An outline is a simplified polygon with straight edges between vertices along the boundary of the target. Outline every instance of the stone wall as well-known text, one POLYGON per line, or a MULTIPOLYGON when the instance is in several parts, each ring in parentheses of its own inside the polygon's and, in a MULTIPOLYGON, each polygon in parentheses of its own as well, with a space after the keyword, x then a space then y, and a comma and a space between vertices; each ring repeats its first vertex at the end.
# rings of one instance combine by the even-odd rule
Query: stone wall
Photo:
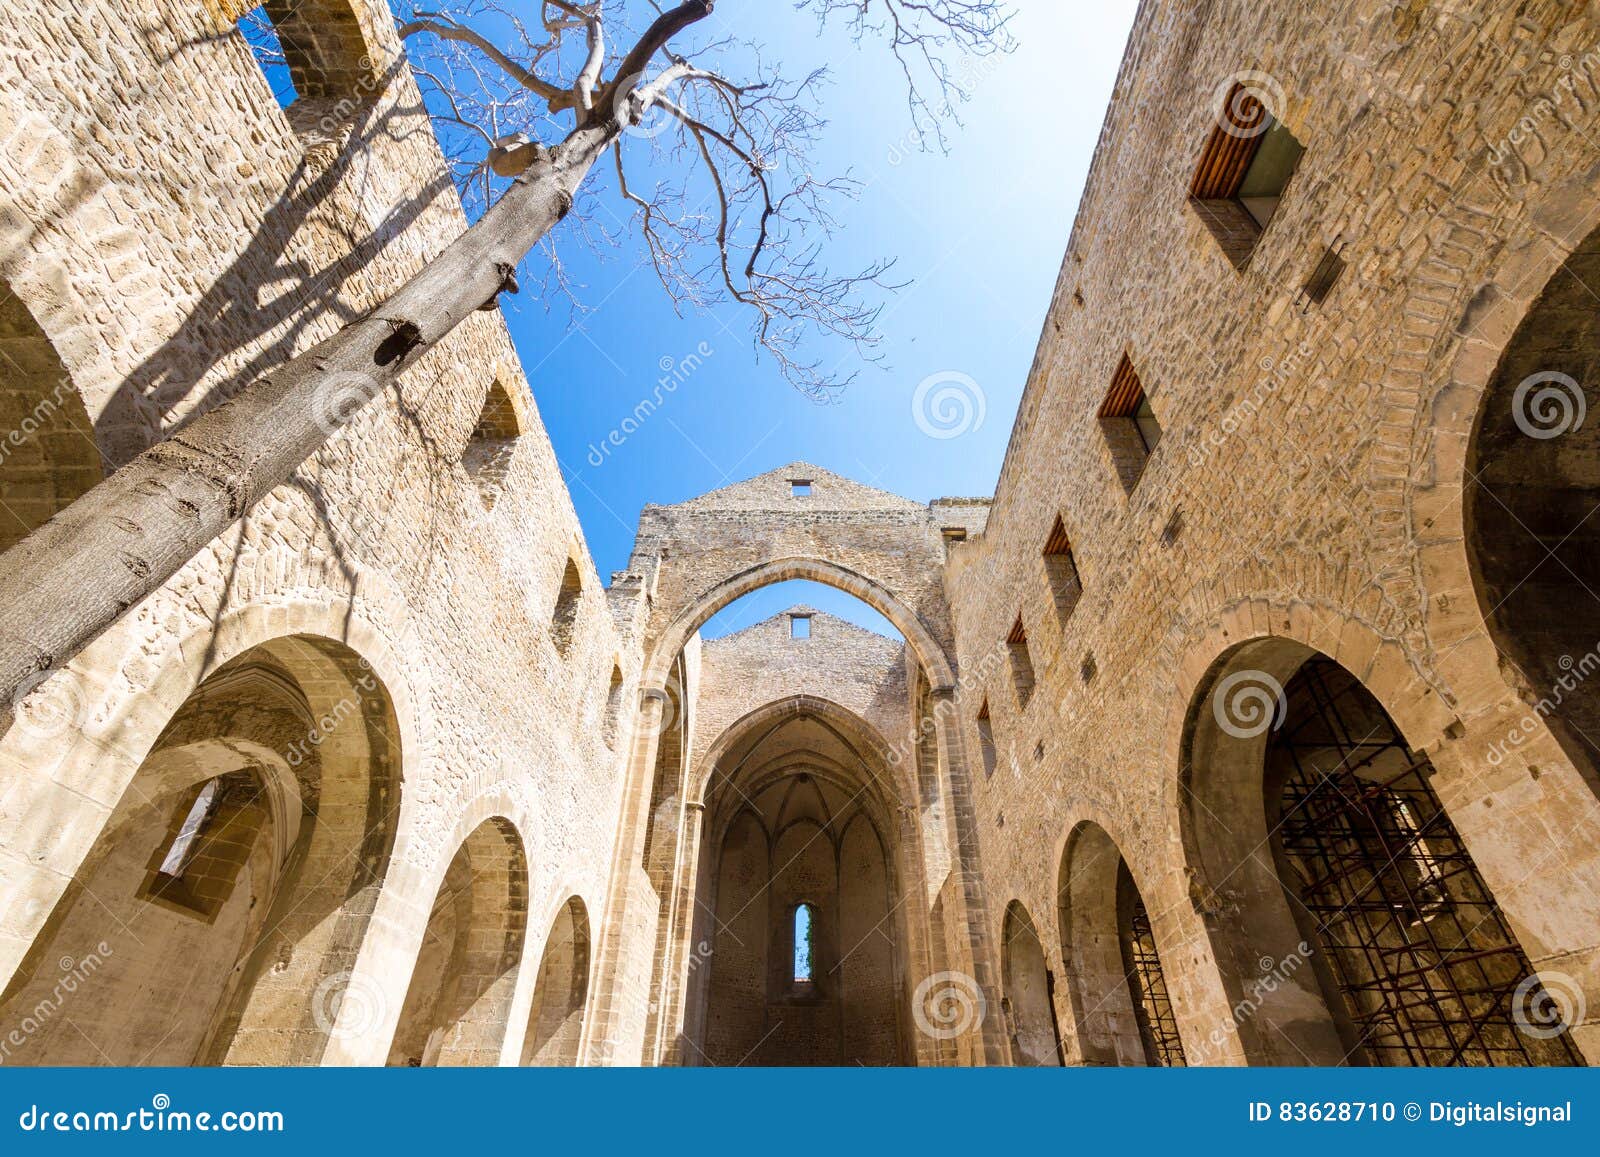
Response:
MULTIPOLYGON (((336 950, 291 937, 261 974, 288 986, 274 1035, 235 1034, 232 1060, 383 1062, 436 892, 466 834, 498 816, 516 833, 527 959, 499 1010, 505 1055, 518 1057, 545 931, 572 897, 599 912, 616 831, 623 736, 601 726, 616 669, 633 685, 638 655, 621 640, 500 315, 479 312, 189 565, 37 688, 0 744, 0 972, 52 987, 42 945, 60 939, 114 811, 132 796, 157 737, 199 684, 228 660, 289 636, 325 637, 347 648, 351 691, 394 712, 393 781, 367 818, 390 834, 368 858, 370 933, 336 950), (578 577, 568 646, 556 647, 551 622, 568 566, 578 577), (481 424, 498 446, 492 502, 468 447, 481 424), (356 992, 339 1015, 364 1019, 359 1032, 329 1031, 344 989, 356 992), (485 405, 497 383, 515 413, 500 404, 485 405)), ((383 5, 334 3, 316 44, 285 37, 301 98, 282 110, 229 12, 213 2, 60 6, 23 0, 0 30, 0 253, 8 343, 42 340, 69 378, 64 395, 86 419, 73 447, 109 469, 378 302, 466 226, 383 5)), ((117 990, 112 979, 74 995, 79 1023, 104 1027, 107 1058, 182 1062, 137 1000, 87 1012, 117 990)), ((116 851, 131 866, 94 885, 124 910, 168 816, 116 851)), ((139 923, 110 924, 107 977, 136 958, 139 923)), ((335 827, 328 796, 304 803, 307 826, 327 836, 335 827)), ((313 718, 300 740, 337 748, 353 723, 328 740, 313 718)), ((284 849, 273 866, 295 874, 295 852, 284 849)), ((7 1060, 30 1060, 27 1039, 7 1060)))
MULTIPOLYGON (((1092 822, 1112 835, 1149 906, 1186 1046, 1220 1061, 1299 1061, 1292 1048, 1233 1020, 1230 1007, 1254 978, 1232 965, 1229 927, 1245 898, 1223 872, 1206 873, 1193 850, 1197 736, 1211 726, 1213 687, 1242 642, 1274 637, 1331 657, 1357 676, 1434 767, 1436 790, 1533 963, 1588 999, 1589 1021, 1574 1034, 1593 1059, 1600 915, 1594 781, 1528 706, 1553 691, 1547 677, 1524 677, 1493 644, 1468 557, 1464 468, 1482 395, 1510 336, 1550 278, 1600 219, 1593 183, 1600 25, 1568 4, 1340 3, 1336 5, 1145 3, 1139 15, 1050 308, 984 536, 953 548, 947 584, 963 668, 1024 624, 1038 687, 1024 708, 997 675, 963 697, 968 750, 977 746, 976 705, 987 694, 1002 768, 975 792, 990 921, 1015 898, 1037 917, 1052 971, 1070 976, 1057 923, 1068 835, 1092 822), (1247 265, 1237 270, 1189 199, 1190 181, 1224 99, 1242 77, 1306 150, 1247 265), (1131 493, 1118 479, 1114 434, 1098 414, 1123 357, 1131 360, 1163 433, 1131 493), (1061 623, 1042 552, 1059 516, 1070 539, 1084 595, 1061 623), (1320 303, 1303 288, 1333 247, 1344 271, 1320 303), (1508 728, 1521 746, 1500 758, 1508 728)), ((1594 349, 1545 368, 1592 380, 1594 349)), ((1569 629, 1563 670, 1594 647, 1569 629)), ((1293 672, 1259 656, 1235 666, 1293 672)), ((1057 1009, 1069 1027, 1073 1011, 1062 984, 1057 1009)))
MULTIPOLYGON (((0 742, 0 1059, 266 1063, 664 1063, 733 1058, 756 1027, 707 1006, 719 955, 705 918, 737 847, 773 881, 748 931, 769 950, 731 988, 752 993, 779 960, 794 903, 841 904, 817 932, 824 959, 892 917, 846 1004, 787 997, 796 1019, 769 1057, 1010 1063, 1074 1062, 1294 1063, 1342 1059, 1311 963, 1259 996, 1298 928, 1273 869, 1247 852, 1267 840, 1265 764, 1282 758, 1283 694, 1320 655, 1347 671, 1359 718, 1394 729, 1384 757, 1406 764, 1497 902, 1513 944, 1582 1022, 1570 1037, 1590 1060, 1599 1054, 1600 873, 1595 639, 1586 637, 1593 535, 1562 523, 1588 509, 1593 458, 1580 417, 1597 355, 1582 288, 1595 249, 1600 23, 1560 1, 1293 6, 1172 0, 1140 10, 994 497, 912 502, 800 461, 675 506, 645 506, 630 565, 603 591, 500 315, 477 313, 240 521, 99 638, 32 687, 0 742), (785 615, 701 648, 698 627, 741 594, 797 577, 834 584, 889 617, 903 645, 814 614, 811 640, 790 639, 785 615), (1249 205, 1195 173, 1235 148, 1248 89, 1277 148, 1305 147, 1286 185, 1249 205), (159 873, 205 783, 222 778, 243 792, 207 821, 222 839, 194 871, 188 914, 159 873), (831 859, 775 845, 859 796, 878 848, 840 832, 831 859), (778 726, 790 728, 759 760, 773 798, 743 813, 716 782, 778 726), (1139 951, 1161 958, 1153 1003, 1127 989, 1133 914, 1142 910, 1139 951), (801 763, 826 781, 780 834, 801 763), (888 896, 889 917, 842 903, 850 888, 888 896), (88 1027, 93 1051, 67 1041, 63 1016, 88 1027), (163 1017, 179 986, 204 998, 163 1017)), ((114 467, 379 301, 466 225, 382 6, 331 1, 281 17, 299 100, 280 109, 223 0, 123 8, 23 0, 0 32, 0 353, 12 354, 0 415, 22 432, 0 461, 8 543, 114 467)))

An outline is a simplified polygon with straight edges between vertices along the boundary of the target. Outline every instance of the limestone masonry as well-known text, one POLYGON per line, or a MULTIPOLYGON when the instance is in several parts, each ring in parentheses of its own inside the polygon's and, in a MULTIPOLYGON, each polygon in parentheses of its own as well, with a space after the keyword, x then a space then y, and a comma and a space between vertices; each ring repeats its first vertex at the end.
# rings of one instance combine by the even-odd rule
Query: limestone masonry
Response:
MULTIPOLYGON (((1586 415, 1600 343, 1600 19, 1562 0, 1329 0, 1314 4, 1145 0, 1131 37, 994 496, 914 502, 800 461, 641 517, 627 570, 598 575, 500 313, 478 312, 167 583, 20 696, 0 747, 0 1064, 1581 1064, 1600 1059, 1600 582, 1600 421, 1586 415), (891 638, 802 605, 717 639, 699 628, 741 595, 793 578, 854 594, 894 625, 891 638)), ((0 39, 0 551, 14 544, 134 455, 379 302, 466 226, 384 5, 368 0, 272 5, 299 97, 281 109, 241 33, 237 0, 158 0, 145 6, 12 0, 0 39)))

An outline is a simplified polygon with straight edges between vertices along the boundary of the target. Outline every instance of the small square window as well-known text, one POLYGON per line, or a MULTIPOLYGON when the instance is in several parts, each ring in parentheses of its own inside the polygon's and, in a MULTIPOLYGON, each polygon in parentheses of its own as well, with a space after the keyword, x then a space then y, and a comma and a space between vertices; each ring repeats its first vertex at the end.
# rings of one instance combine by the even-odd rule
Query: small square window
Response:
POLYGON ((1071 544, 1062 519, 1058 514, 1043 550, 1043 558, 1055 608, 1059 619, 1065 625, 1082 596, 1082 584, 1072 551, 1071 544))
POLYGON ((791 497, 802 498, 811 496, 812 490, 812 480, 790 479, 791 493, 791 497))
POLYGON ((1134 489, 1161 437, 1161 428, 1129 357, 1124 354, 1098 415, 1120 480, 1129 494, 1134 489))
POLYGON ((997 762, 997 754, 988 700, 986 698, 982 703, 976 718, 980 752, 985 778, 993 777, 997 762))
POLYGON ((791 615, 790 620, 790 628, 791 638, 798 639, 807 639, 811 637, 811 615, 791 615))
POLYGON ((1012 675, 1018 710, 1025 710, 1032 697, 1035 684, 1035 675, 1028 646, 1026 631, 1020 614, 1007 636, 1007 645, 1012 667, 1012 675))
POLYGON ((1305 150, 1303 146, 1246 84, 1236 84, 1218 111, 1218 121, 1203 150, 1190 185, 1190 203, 1236 269, 1244 270, 1276 210, 1305 150))

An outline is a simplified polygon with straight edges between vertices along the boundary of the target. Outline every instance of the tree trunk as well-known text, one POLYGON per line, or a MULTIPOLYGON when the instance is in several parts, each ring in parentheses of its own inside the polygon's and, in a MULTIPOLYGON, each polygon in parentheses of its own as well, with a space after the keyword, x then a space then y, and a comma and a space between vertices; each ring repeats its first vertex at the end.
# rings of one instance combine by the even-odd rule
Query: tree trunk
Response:
POLYGON ((569 210, 578 186, 618 132, 615 123, 584 126, 534 162, 482 217, 384 303, 135 458, 0 557, 0 725, 8 721, 16 700, 39 680, 39 673, 71 659, 129 609, 141 602, 320 448, 333 433, 476 309, 492 300, 521 259, 569 210))

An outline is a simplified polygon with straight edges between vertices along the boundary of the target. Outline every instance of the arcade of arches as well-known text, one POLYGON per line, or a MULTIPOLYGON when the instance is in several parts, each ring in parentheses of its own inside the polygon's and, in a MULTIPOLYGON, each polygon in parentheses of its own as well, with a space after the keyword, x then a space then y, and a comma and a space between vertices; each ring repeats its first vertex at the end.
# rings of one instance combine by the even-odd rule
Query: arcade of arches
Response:
MULTIPOLYGON (((73 654, 37 654, 0 727, 0 1064, 175 1065, 1575 1065, 1600 1061, 1600 500, 1599 146, 1575 112, 1521 133, 1529 92, 1572 95, 1557 63, 1600 39, 1592 14, 1487 0, 1477 21, 1419 19, 1400 41, 1390 22, 1261 3, 1231 22, 1197 0, 1143 6, 993 496, 909 499, 800 460, 670 505, 645 504, 625 569, 602 577, 499 312, 479 310, 201 551, 73 654), (1294 143, 1266 198, 1237 199, 1259 148, 1212 121, 1211 94, 1265 46, 1281 93, 1271 140, 1294 143), (1448 100, 1405 101, 1415 62, 1502 58, 1520 67, 1462 71, 1448 100), (1328 39, 1372 67, 1329 73, 1328 39), (1416 162, 1421 137, 1446 160, 1416 162)), ((110 470, 383 299, 466 223, 434 194, 441 159, 407 79, 367 67, 403 54, 382 4, 268 4, 297 98, 280 108, 240 33, 211 5, 155 0, 149 22, 80 21, 106 42, 62 54, 74 27, 17 20, 0 71, 9 145, 0 152, 0 567, 50 541, 110 470), (172 73, 120 113, 150 139, 81 124, 80 93, 123 99, 107 63, 151 57, 172 73), (218 199, 202 181, 247 159, 256 177, 218 199), (285 292, 312 270, 318 293, 285 292)), ((880 432, 934 453, 925 414, 880 432)), ((141 525, 133 508, 107 518, 107 535, 141 525)), ((104 576, 60 575, 68 595, 104 576)))

